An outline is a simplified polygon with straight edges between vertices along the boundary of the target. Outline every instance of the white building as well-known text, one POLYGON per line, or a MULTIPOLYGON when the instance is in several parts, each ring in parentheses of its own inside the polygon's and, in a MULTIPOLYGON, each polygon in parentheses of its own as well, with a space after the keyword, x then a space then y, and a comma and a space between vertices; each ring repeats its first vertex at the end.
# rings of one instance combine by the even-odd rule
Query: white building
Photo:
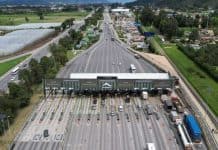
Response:
POLYGON ((130 9, 128 9, 121 7, 117 7, 119 8, 113 9, 110 11, 113 13, 123 13, 124 14, 125 13, 129 13, 130 11, 130 9))

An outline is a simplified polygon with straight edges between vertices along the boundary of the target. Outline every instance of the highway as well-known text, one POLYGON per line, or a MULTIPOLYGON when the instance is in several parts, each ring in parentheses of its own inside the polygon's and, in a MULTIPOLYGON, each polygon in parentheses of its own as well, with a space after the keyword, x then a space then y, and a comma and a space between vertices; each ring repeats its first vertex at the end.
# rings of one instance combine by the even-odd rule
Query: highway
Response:
MULTIPOLYGON (((49 47, 52 44, 57 44, 59 40, 67 35, 68 35, 69 30, 73 29, 77 30, 84 24, 84 20, 80 20, 82 21, 75 21, 73 26, 70 28, 66 30, 50 41, 44 45, 30 52, 24 53, 27 54, 33 54, 25 60, 19 64, 16 66, 19 66, 21 69, 26 67, 23 66, 27 64, 28 64, 31 59, 33 58, 39 61, 43 56, 50 56, 49 47)), ((12 68, 11 70, 6 73, 6 74, 1 77, 0 78, 0 91, 6 91, 8 88, 8 83, 11 82, 11 77, 12 79, 11 71, 14 69, 12 68)), ((16 74, 15 76, 15 80, 12 81, 14 81, 18 80, 18 76, 16 74)), ((92 11, 89 15, 84 18, 84 19, 92 15, 93 13, 92 11)))
MULTIPOLYGON (((131 98, 131 103, 127 105, 124 101, 124 97, 106 97, 104 106, 101 105, 101 99, 97 98, 97 107, 95 111, 91 109, 93 98, 82 96, 68 99, 67 97, 60 94, 52 96, 51 93, 47 99, 41 102, 34 111, 31 117, 27 122, 24 129, 22 131, 15 142, 14 150, 44 150, 63 149, 70 150, 74 149, 87 150, 119 150, 137 150, 146 148, 146 143, 153 142, 158 150, 178 150, 182 148, 177 143, 174 134, 171 130, 165 115, 163 108, 159 108, 159 105, 154 105, 158 114, 162 117, 158 120, 155 115, 147 116, 146 112, 142 109, 146 105, 145 101, 141 101, 140 98, 136 97, 131 98), (49 131, 49 137, 44 137, 42 132, 47 128, 49 131), (122 112, 118 111, 118 105, 124 105, 124 111, 122 112), (112 110, 115 114, 115 116, 111 115, 112 110), (139 105, 143 107, 139 109, 139 105)), ((159 70, 147 62, 141 59, 136 59, 132 53, 120 44, 117 40, 113 41, 111 39, 114 35, 112 27, 109 23, 110 19, 108 14, 104 14, 103 31, 99 41, 76 58, 72 60, 62 69, 58 75, 58 77, 65 78, 69 77, 70 73, 75 72, 94 73, 92 72, 105 73, 120 72, 124 73, 129 71, 130 64, 134 64, 137 68, 137 72, 159 72, 159 70)))
POLYGON ((139 150, 145 148, 147 142, 153 142, 158 150, 178 150, 182 148, 178 145, 164 113, 164 109, 156 104, 153 105, 161 119, 157 119, 156 115, 150 115, 147 119, 147 115, 143 108, 145 107, 146 102, 141 100, 139 97, 132 97, 129 104, 124 102, 124 97, 120 96, 114 97, 106 97, 105 102, 105 106, 101 105, 101 98, 97 98, 97 105, 96 110, 91 109, 93 98, 83 96, 81 97, 68 99, 66 96, 59 95, 55 96, 50 95, 47 100, 42 102, 36 109, 33 114, 34 114, 29 121, 20 135, 16 144, 13 150, 54 150, 58 149, 73 150, 71 149, 90 150, 139 150), (49 130, 49 137, 43 137, 43 132, 46 128, 49 130), (123 104, 124 108, 123 112, 118 111, 118 106, 123 104), (116 114, 112 117, 111 115, 112 110, 116 114), (62 119, 60 119, 62 111, 63 113, 62 119), (137 105, 143 106, 138 109, 137 105), (128 114, 129 118, 126 118, 128 114))
POLYGON ((155 67, 149 63, 142 59, 137 59, 135 58, 133 53, 131 52, 123 45, 117 40, 113 31, 114 31, 112 25, 108 22, 111 22, 108 14, 104 14, 104 20, 102 26, 103 31, 98 42, 85 51, 77 57, 71 61, 61 70, 57 76, 57 77, 64 78, 69 78, 70 74, 73 73, 125 73, 130 72, 129 67, 130 69, 130 64, 134 64, 136 68, 136 72, 139 73, 152 73, 159 72, 159 70, 155 67), (111 39, 112 38, 116 39, 113 42, 111 39))

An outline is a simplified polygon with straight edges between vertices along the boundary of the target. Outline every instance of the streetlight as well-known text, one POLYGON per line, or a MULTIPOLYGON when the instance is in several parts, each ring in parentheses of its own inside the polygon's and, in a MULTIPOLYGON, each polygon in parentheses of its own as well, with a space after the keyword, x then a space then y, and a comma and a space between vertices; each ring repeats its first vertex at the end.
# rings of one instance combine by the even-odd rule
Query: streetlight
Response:
POLYGON ((9 118, 11 118, 11 116, 7 116, 7 123, 9 134, 10 132, 10 125, 9 118))
POLYGON ((1 119, 3 130, 3 135, 5 131, 4 121, 5 120, 1 119))

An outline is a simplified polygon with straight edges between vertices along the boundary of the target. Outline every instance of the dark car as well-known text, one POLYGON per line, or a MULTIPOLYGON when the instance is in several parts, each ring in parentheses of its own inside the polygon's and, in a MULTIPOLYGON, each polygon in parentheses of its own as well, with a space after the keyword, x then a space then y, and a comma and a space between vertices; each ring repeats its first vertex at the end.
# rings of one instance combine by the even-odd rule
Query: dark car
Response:
POLYGON ((46 137, 50 136, 49 135, 48 129, 45 129, 43 132, 43 136, 46 137))

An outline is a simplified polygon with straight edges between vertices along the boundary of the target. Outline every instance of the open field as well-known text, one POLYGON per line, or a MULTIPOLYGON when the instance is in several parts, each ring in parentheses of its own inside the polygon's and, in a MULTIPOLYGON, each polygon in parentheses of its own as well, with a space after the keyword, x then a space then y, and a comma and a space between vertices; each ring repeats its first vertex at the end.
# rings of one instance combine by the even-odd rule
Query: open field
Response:
POLYGON ((66 12, 50 13, 44 14, 44 19, 42 20, 39 19, 39 15, 38 17, 37 14, 33 13, 19 14, 14 14, 8 15, 0 14, 0 25, 17 25, 25 23, 45 23, 58 22, 62 22, 67 19, 72 17, 76 19, 81 19, 79 18, 84 17, 89 14, 87 13, 89 12, 83 12, 75 11, 73 12, 66 12), (25 17, 28 17, 29 21, 30 22, 26 22, 25 17))
POLYGON ((166 53, 169 57, 171 59, 181 72, 187 79, 197 91, 208 105, 215 114, 217 117, 218 115, 218 105, 217 101, 218 93, 218 84, 210 77, 203 71, 191 60, 185 55, 180 51, 178 49, 176 45, 174 44, 161 44, 162 47, 166 53))
POLYGON ((12 60, 1 63, 0 64, 0 76, 1 76, 11 69, 12 68, 24 60, 31 55, 26 55, 21 57, 20 57, 12 60))

